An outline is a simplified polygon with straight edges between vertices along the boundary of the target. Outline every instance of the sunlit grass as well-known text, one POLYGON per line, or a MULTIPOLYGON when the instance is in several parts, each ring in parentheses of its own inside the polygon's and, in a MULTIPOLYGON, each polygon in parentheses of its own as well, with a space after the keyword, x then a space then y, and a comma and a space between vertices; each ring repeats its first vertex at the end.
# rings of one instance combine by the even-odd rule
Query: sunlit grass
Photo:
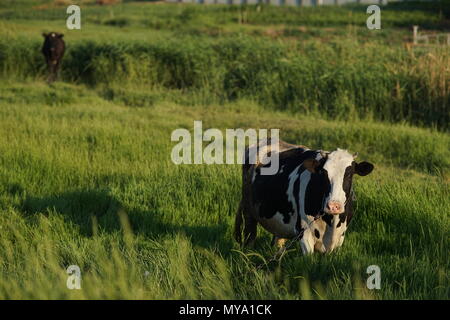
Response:
POLYGON ((365 27, 365 7, 292 8, 133 3, 93 7, 90 0, 72 2, 82 4, 82 30, 65 31, 65 3, 50 0, 0 1, 0 299, 449 299, 450 157, 449 115, 449 52, 445 47, 418 51, 403 46, 411 40, 410 24, 436 30, 445 27, 447 11, 430 3, 421 5, 422 12, 398 3, 383 8, 383 30, 369 32, 365 27), (268 263, 276 250, 270 246, 271 236, 260 228, 256 248, 241 250, 232 238, 234 218, 240 197, 241 177, 239 165, 174 165, 171 160, 171 132, 179 127, 192 130, 194 120, 203 120, 203 128, 279 128, 282 139, 320 149, 346 148, 376 165, 372 175, 355 178, 356 212, 342 249, 329 255, 302 256, 297 244, 280 261, 268 263), (64 31, 67 48, 60 81, 47 85, 41 46, 41 31, 64 31), (66 268, 78 264, 82 275, 81 290, 68 290, 66 268), (378 265, 381 269, 381 290, 367 290, 367 266, 378 265))
POLYGON ((57 82, 52 88, 35 82, 27 84, 3 84, 3 91, 23 87, 34 100, 23 104, 21 94, 16 96, 17 101, 1 102, 0 149, 0 205, 1 209, 0 294, 1 298, 123 298, 168 299, 182 298, 221 299, 233 298, 260 299, 322 298, 333 299, 370 298, 401 299, 448 298, 448 271, 449 187, 448 182, 449 136, 443 133, 401 125, 389 125, 367 122, 341 123, 265 111, 253 104, 242 117, 243 100, 236 105, 188 107, 162 101, 146 108, 129 107, 104 100, 96 91, 57 82), (276 127, 281 129, 281 138, 319 148, 347 147, 360 153, 360 158, 375 163, 376 169, 370 177, 356 178, 357 212, 341 251, 325 256, 302 257, 297 249, 289 252, 280 263, 257 269, 263 261, 251 252, 268 260, 274 252, 268 233, 262 232, 255 250, 241 252, 232 239, 232 226, 239 198, 240 171, 237 165, 217 165, 175 166, 170 159, 172 130, 181 127, 192 129, 193 120, 203 119, 205 127, 231 128, 238 127, 276 127), (382 289, 374 292, 365 288, 365 269, 372 264, 380 265, 382 272, 382 289), (80 266, 82 273, 82 290, 67 290, 65 269, 72 264, 80 266), (59 103, 49 104, 45 93, 58 97, 59 103), (72 101, 74 91, 81 99, 72 101))

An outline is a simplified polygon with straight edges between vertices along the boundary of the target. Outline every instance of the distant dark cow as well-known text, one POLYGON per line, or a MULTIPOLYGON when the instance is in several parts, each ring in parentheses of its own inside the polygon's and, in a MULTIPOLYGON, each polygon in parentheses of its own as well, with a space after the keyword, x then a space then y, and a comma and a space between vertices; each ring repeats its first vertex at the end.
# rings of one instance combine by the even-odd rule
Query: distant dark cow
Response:
POLYGON ((246 158, 243 167, 243 178, 242 197, 236 218, 235 229, 235 237, 238 242, 242 243, 242 222, 244 222, 244 245, 253 245, 256 235, 258 223, 275 236, 278 245, 282 248, 286 240, 298 237, 304 254, 318 251, 323 253, 330 252, 343 244, 345 232, 353 216, 353 201, 352 180, 354 173, 363 176, 368 175, 373 169, 373 165, 367 162, 355 163, 356 155, 352 155, 345 150, 340 149, 330 152, 318 150, 310 150, 306 147, 293 145, 280 141, 279 146, 271 145, 270 141, 259 145, 258 154, 273 152, 279 152, 279 168, 277 173, 273 175, 261 175, 261 168, 271 164, 248 164, 250 151, 256 145, 246 149, 246 158))
POLYGON ((48 68, 49 76, 48 81, 50 82, 56 80, 61 62, 65 51, 65 44, 63 40, 63 34, 54 32, 49 33, 43 33, 43 37, 45 38, 44 43, 42 49, 42 53, 44 54, 48 68))

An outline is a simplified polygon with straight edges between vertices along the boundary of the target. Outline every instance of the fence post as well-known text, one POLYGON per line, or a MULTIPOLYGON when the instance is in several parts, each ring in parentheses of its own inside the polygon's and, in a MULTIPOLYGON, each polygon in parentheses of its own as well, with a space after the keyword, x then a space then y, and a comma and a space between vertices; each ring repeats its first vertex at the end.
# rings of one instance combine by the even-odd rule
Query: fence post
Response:
POLYGON ((419 26, 415 25, 413 27, 413 44, 416 45, 418 44, 418 27, 419 26))

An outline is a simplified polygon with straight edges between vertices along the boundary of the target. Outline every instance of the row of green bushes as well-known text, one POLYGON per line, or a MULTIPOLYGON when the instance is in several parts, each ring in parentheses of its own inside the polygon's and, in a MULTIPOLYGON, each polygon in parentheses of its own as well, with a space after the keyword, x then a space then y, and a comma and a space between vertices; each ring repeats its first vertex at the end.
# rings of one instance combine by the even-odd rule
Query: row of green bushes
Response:
MULTIPOLYGON (((284 43, 244 36, 213 39, 186 37, 155 41, 151 43, 117 41, 108 43, 99 41, 81 41, 69 43, 62 69, 62 80, 96 86, 131 86, 146 89, 173 89, 188 93, 201 93, 196 96, 211 102, 223 102, 242 98, 254 100, 267 108, 320 115, 335 119, 370 118, 383 121, 404 122, 448 129, 450 96, 450 50, 444 49, 419 53, 400 47, 391 47, 380 44, 360 44, 352 40, 335 42, 284 43)), ((5 79, 18 78, 45 78, 45 64, 40 50, 41 42, 24 39, 15 39, 14 41, 0 40, 0 76, 5 79)))

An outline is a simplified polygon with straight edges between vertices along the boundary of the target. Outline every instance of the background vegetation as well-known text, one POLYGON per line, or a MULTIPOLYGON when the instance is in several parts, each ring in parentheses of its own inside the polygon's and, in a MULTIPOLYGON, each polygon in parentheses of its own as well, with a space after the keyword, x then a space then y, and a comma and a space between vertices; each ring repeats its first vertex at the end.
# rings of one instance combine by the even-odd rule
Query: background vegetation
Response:
POLYGON ((242 299, 449 299, 449 198, 450 137, 449 132, 450 48, 445 46, 413 47, 411 26, 416 24, 430 32, 441 32, 449 27, 448 12, 441 2, 398 4, 382 7, 382 30, 367 31, 365 6, 309 8, 131 3, 100 7, 82 1, 82 31, 65 29, 66 5, 63 1, 28 1, 0 2, 0 298, 47 298, 242 299), (330 255, 301 256, 298 246, 277 263, 263 265, 274 254, 269 235, 261 230, 255 250, 242 250, 232 241, 232 227, 240 192, 240 166, 176 166, 170 160, 172 129, 192 128, 194 120, 203 120, 203 128, 280 128, 283 140, 322 149, 347 148, 375 164, 376 170, 368 177, 356 178, 357 212, 342 249, 330 255), (60 81, 48 86, 41 48, 43 31, 62 31, 67 45, 60 81), (366 290, 366 267, 373 264, 382 267, 382 290, 366 290), (74 263, 82 268, 82 290, 67 290, 65 269, 74 263))

